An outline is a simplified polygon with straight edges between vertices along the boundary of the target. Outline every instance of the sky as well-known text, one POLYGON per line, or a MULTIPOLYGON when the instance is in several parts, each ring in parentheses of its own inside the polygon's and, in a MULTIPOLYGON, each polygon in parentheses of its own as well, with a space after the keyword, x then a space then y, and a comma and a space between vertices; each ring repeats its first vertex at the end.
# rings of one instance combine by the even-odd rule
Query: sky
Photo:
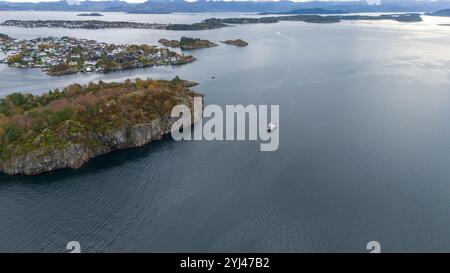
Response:
MULTIPOLYGON (((386 0, 289 0, 291 1, 298 2, 319 1, 365 1, 369 3, 370 4, 378 4, 383 1, 388 1, 386 0)), ((57 1, 61 1, 59 0, 0 0, 0 1, 17 2, 44 2, 57 1)), ((120 0, 122 1, 126 1, 132 3, 138 3, 145 2, 148 0, 120 0)), ((280 1, 278 0, 236 0, 239 1, 280 1)), ((438 0, 416 0, 419 1, 440 1, 438 0)), ((400 2, 403 0, 388 0, 391 1, 396 1, 400 2)), ((92 1, 106 1, 104 0, 89 0, 92 1)), ((196 1, 194 0, 185 0, 188 1, 196 1)), ((85 1, 83 0, 77 0, 80 1, 85 1)), ((224 0, 227 1, 232 1, 230 0, 224 0)))
MULTIPOLYGON (((0 0, 0 1, 17 2, 44 2, 57 1, 61 1, 59 0, 0 0)), ((290 1, 298 2, 317 1, 359 1, 357 0, 292 0, 290 1)), ((121 0, 124 1, 136 3, 145 2, 148 0, 121 0)), ((383 0, 366 0, 369 4, 378 3, 383 0)), ((270 1, 272 1, 273 0, 268 0, 270 1)), ((266 1, 268 1, 267 0, 263 0, 266 1)), ((96 0, 92 0, 94 1, 96 0)), ((259 0, 255 0, 257 1, 259 0)), ((361 0, 363 1, 365 0, 361 0)))

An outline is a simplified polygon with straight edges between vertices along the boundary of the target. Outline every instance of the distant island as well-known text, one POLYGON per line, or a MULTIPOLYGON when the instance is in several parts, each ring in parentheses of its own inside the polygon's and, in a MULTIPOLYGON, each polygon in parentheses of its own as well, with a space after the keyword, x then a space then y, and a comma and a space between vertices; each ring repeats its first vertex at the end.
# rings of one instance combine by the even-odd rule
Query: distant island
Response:
POLYGON ((102 82, 85 85, 73 84, 66 87, 61 91, 56 89, 40 96, 18 93, 11 94, 0 100, 0 171, 9 174, 18 174, 33 175, 64 168, 79 168, 92 158, 116 150, 142 146, 156 140, 171 132, 174 119, 169 116, 174 105, 184 104, 191 109, 193 124, 202 117, 202 109, 193 109, 194 97, 202 96, 188 89, 194 83, 176 78, 172 80, 135 79, 109 83, 102 82))
POLYGON ((221 41, 223 43, 230 45, 234 45, 240 47, 244 47, 248 45, 249 44, 245 41, 241 39, 237 39, 233 40, 229 40, 221 41))
POLYGON ((204 20, 203 22, 209 24, 223 24, 227 25, 238 24, 260 24, 275 23, 283 21, 296 21, 310 23, 326 24, 333 23, 338 23, 342 21, 355 21, 364 20, 369 21, 390 20, 400 22, 410 23, 415 22, 422 22, 421 14, 415 13, 406 13, 404 14, 386 14, 374 16, 368 15, 329 15, 325 16, 319 15, 302 15, 280 16, 274 16, 255 18, 222 18, 224 19, 213 18, 204 20))
POLYGON ((145 29, 164 29, 168 26, 165 24, 143 23, 116 21, 87 20, 7 20, 0 24, 0 25, 5 26, 11 26, 29 28, 35 28, 44 27, 51 28, 88 29, 97 29, 120 28, 145 29))
POLYGON ((190 50, 204 48, 208 48, 217 46, 218 45, 208 40, 204 40, 196 38, 189 37, 185 37, 183 36, 178 40, 174 40, 162 39, 158 40, 159 43, 166 47, 179 48, 183 50, 190 50))
POLYGON ((260 15, 279 14, 325 14, 344 14, 348 13, 348 12, 341 10, 334 10, 319 8, 310 8, 308 9, 299 9, 290 11, 278 12, 263 12, 258 14, 260 15))
MULTIPOLYGON (((450 17, 450 9, 443 9, 445 10, 440 10, 435 12, 429 13, 424 14, 424 15, 431 16, 448 17, 450 17)), ((437 24, 440 26, 448 26, 446 27, 450 26, 450 24, 437 24)))
POLYGON ((99 17, 103 16, 102 14, 98 13, 79 13, 81 14, 77 14, 77 16, 86 16, 99 17))
POLYGON ((127 11, 125 12, 128 14, 172 14, 172 12, 168 11, 158 11, 146 9, 143 10, 134 8, 127 11))
POLYGON ((107 72, 121 70, 154 66, 169 65, 179 65, 188 63, 195 60, 194 56, 181 54, 167 49, 149 45, 117 45, 97 42, 93 40, 79 39, 64 37, 59 38, 53 37, 40 38, 29 40, 18 40, 5 35, 0 35, 0 50, 7 54, 6 62, 10 67, 27 68, 39 68, 47 72, 48 75, 56 76, 81 72, 107 72))
POLYGON ((450 17, 450 9, 443 9, 445 10, 440 10, 435 12, 429 13, 424 14, 424 15, 431 16, 449 17, 450 17))
POLYGON ((255 18, 254 17, 248 18, 210 18, 198 23, 186 24, 170 24, 148 23, 90 20, 80 20, 82 21, 72 20, 7 20, 0 24, 2 26, 9 26, 30 28, 43 27, 55 27, 77 29, 75 28, 86 29, 126 28, 147 29, 154 29, 177 30, 185 31, 192 30, 204 30, 221 28, 239 24, 260 24, 275 23, 283 21, 296 21, 310 23, 326 24, 333 23, 338 23, 342 21, 353 21, 366 20, 370 21, 389 20, 408 23, 418 22, 422 22, 421 14, 415 13, 407 13, 403 14, 387 14, 375 16, 365 15, 308 15, 274 16, 255 18))
POLYGON ((33 2, 29 1, 17 2, 0 1, 0 10, 7 11, 65 11, 88 12, 118 12, 147 14, 186 13, 234 12, 245 13, 278 12, 290 12, 296 10, 323 9, 324 10, 340 10, 350 13, 380 13, 431 12, 449 7, 447 1, 428 1, 402 0, 392 1, 382 0, 380 4, 376 5, 370 4, 366 1, 300 1, 296 2, 292 1, 223 1, 224 0, 210 1, 158 0, 150 0, 140 3, 129 3, 125 1, 107 1, 103 0, 95 1, 78 1, 76 5, 61 0, 59 1, 49 1, 33 2))

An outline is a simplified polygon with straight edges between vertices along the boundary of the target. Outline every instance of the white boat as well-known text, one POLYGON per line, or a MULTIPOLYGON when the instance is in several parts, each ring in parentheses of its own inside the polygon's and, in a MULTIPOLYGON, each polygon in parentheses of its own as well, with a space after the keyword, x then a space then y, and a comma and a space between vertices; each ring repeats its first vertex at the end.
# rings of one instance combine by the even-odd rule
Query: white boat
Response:
POLYGON ((277 127, 277 125, 271 122, 271 124, 270 122, 267 128, 267 132, 269 132, 269 133, 274 131, 277 127))

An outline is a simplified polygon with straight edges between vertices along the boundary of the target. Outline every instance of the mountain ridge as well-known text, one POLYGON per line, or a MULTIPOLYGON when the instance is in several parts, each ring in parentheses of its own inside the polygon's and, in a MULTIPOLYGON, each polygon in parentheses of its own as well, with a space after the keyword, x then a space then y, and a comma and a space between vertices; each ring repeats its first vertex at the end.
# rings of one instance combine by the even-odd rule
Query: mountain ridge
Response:
POLYGON ((66 1, 46 2, 30 3, 32 2, 16 2, 0 1, 0 11, 25 11, 29 10, 40 11, 60 11, 115 12, 140 13, 146 14, 159 13, 188 12, 236 12, 281 13, 294 12, 295 10, 320 9, 324 12, 335 10, 342 11, 346 13, 369 12, 433 12, 445 9, 450 7, 450 2, 446 1, 427 2, 421 1, 394 2, 390 1, 379 5, 370 5, 365 2, 359 1, 332 1, 322 2, 318 1, 304 2, 280 1, 263 1, 259 2, 251 1, 213 1, 201 0, 194 2, 189 2, 181 0, 152 0, 142 3, 131 3, 120 1, 82 1, 75 4, 70 4, 66 1))

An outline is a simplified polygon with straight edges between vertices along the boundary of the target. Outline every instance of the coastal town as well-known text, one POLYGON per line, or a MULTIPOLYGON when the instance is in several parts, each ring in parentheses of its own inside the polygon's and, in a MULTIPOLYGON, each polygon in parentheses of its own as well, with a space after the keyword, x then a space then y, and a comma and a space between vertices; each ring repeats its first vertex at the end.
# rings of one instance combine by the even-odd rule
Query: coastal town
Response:
POLYGON ((131 22, 111 21, 89 20, 29 20, 25 21, 21 20, 8 20, 0 24, 0 25, 5 26, 11 26, 29 28, 45 27, 52 28, 58 27, 59 28, 63 28, 76 29, 80 28, 85 29, 95 29, 118 28, 147 29, 165 29, 168 24, 146 23, 131 22))
POLYGON ((51 28, 86 29, 117 29, 121 28, 138 29, 153 29, 180 30, 198 30, 215 29, 230 26, 219 21, 212 20, 189 24, 173 24, 151 23, 130 22, 120 21, 83 20, 8 20, 0 23, 0 26, 8 26, 28 28, 43 28, 41 27, 51 28))
POLYGON ((69 37, 54 37, 38 38, 30 40, 21 40, 15 39, 0 33, 0 49, 7 57, 2 62, 7 63, 10 67, 27 68, 39 68, 51 75, 61 75, 82 72, 104 72, 145 67, 167 65, 179 65, 189 63, 196 59, 192 56, 179 53, 163 47, 159 47, 152 45, 121 45, 111 44, 85 39, 77 39, 69 37))

